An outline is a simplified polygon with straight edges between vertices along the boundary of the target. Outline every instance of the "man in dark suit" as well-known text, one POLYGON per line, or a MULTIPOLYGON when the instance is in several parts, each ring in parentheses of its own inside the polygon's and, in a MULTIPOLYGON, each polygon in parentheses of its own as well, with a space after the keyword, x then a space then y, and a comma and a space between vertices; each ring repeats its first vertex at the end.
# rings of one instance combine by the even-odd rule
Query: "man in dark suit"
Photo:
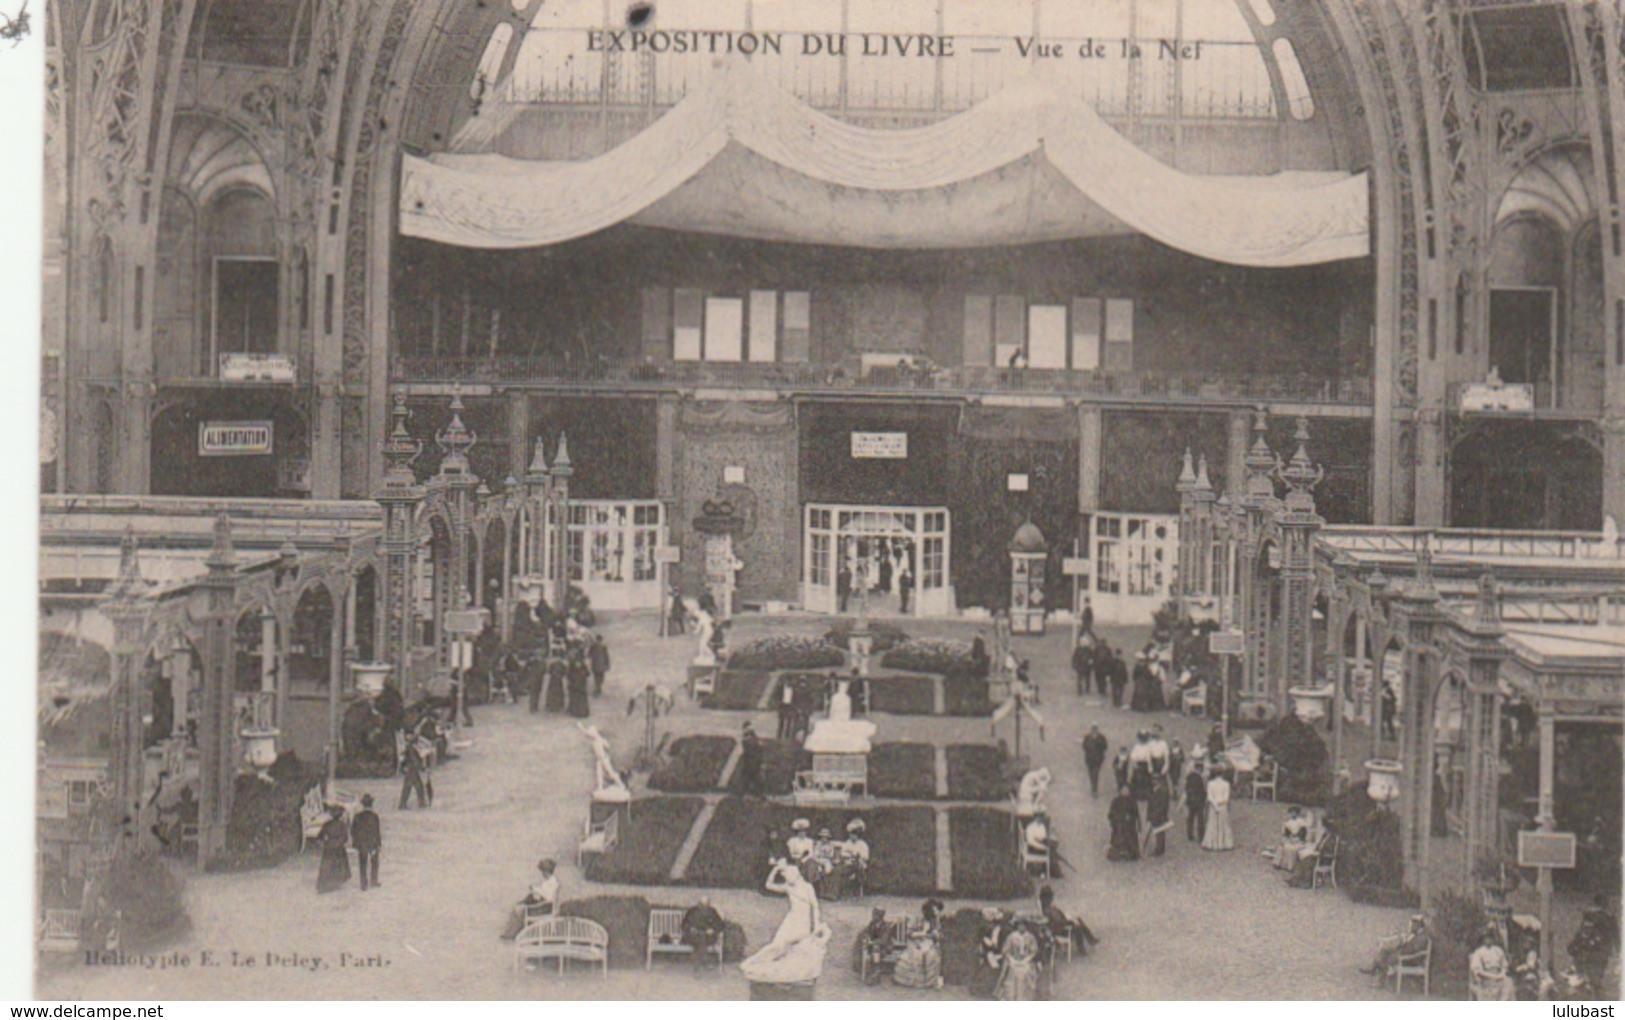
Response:
POLYGON ((1205 836, 1206 783, 1199 764, 1195 762, 1185 778, 1185 800, 1187 840, 1199 843, 1205 836))
POLYGON ((601 634, 594 634, 588 649, 588 658, 593 680, 593 695, 598 696, 602 694, 605 677, 611 666, 610 652, 601 634))
POLYGON ((1121 708, 1123 704, 1123 696, 1128 684, 1129 675, 1127 666, 1122 658, 1114 653, 1111 657, 1109 669, 1110 675, 1111 700, 1114 708, 1121 708))
POLYGON ((361 810, 356 813, 351 823, 351 841, 358 854, 360 889, 364 891, 381 884, 378 877, 379 857, 381 849, 381 823, 379 817, 373 809, 374 799, 371 794, 365 794, 361 801, 361 810))
POLYGON ((748 796, 762 796, 764 791, 762 774, 763 754, 761 742, 751 722, 747 721, 743 724, 741 739, 741 754, 738 765, 739 787, 741 793, 748 796))
POLYGON ((1098 785, 1100 773, 1109 750, 1109 743, 1104 734, 1100 732, 1098 725, 1091 725, 1089 733, 1083 738, 1082 744, 1091 790, 1092 797, 1098 797, 1098 785))

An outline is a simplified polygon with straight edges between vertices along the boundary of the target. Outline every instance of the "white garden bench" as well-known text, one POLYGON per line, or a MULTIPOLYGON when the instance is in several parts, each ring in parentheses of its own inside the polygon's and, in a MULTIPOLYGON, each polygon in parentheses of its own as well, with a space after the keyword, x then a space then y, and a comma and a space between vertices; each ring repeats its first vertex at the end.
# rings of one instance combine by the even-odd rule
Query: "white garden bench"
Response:
POLYGON ((529 923, 515 939, 515 972, 523 964, 556 958, 560 975, 564 973, 568 961, 575 960, 599 964, 606 979, 608 975, 608 934, 604 927, 590 920, 577 917, 553 917, 529 923))

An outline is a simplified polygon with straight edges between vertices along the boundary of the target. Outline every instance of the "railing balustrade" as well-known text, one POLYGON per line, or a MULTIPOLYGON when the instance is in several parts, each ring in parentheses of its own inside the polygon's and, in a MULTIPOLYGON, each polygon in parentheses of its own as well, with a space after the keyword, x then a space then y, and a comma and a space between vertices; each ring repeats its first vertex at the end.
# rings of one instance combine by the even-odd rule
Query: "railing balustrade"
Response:
POLYGON ((1199 402, 1271 400, 1332 404, 1369 405, 1373 399, 1368 378, 1333 380, 1307 375, 1196 373, 1145 371, 1118 372, 976 366, 907 365, 862 367, 852 364, 677 362, 648 362, 631 359, 573 359, 532 356, 467 357, 431 355, 402 355, 392 359, 392 378, 401 383, 460 383, 554 384, 583 387, 667 389, 686 386, 868 391, 935 391, 947 393, 1015 393, 1199 402))

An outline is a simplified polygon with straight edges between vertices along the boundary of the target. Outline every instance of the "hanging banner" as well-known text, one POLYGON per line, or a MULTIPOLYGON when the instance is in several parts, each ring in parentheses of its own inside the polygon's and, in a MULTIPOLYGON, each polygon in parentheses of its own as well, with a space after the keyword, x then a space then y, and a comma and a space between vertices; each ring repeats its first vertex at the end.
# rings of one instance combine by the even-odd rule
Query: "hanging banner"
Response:
POLYGON ((199 455, 204 457, 217 456, 247 456, 270 455, 273 451, 273 423, 269 421, 244 421, 240 422, 202 422, 199 427, 199 455))
POLYGON ((855 459, 906 459, 908 455, 908 434, 904 432, 861 432, 853 431, 851 435, 851 456, 855 459))

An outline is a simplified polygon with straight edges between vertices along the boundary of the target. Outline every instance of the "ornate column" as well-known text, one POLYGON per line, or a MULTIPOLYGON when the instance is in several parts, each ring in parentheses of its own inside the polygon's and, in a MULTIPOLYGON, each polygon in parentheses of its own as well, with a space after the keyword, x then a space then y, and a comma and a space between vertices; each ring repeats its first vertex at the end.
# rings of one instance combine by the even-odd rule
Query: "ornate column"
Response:
POLYGON ((548 508, 551 502, 551 471, 545 457, 545 438, 537 437, 534 454, 525 474, 525 497, 528 522, 522 546, 525 552, 525 561, 520 567, 528 576, 545 578, 548 566, 548 508))
POLYGON ((559 444, 552 468, 554 515, 553 541, 555 573, 555 609, 567 610, 569 603, 570 574, 568 548, 569 516, 569 481, 573 474, 573 466, 568 453, 567 435, 561 433, 559 444))
POLYGON ((1298 686, 1319 686, 1312 672, 1312 617, 1313 541, 1325 521, 1316 513, 1313 490, 1324 476, 1324 470, 1310 462, 1306 447, 1309 438, 1307 417, 1298 417, 1295 435, 1297 448, 1289 465, 1276 473, 1288 489, 1277 519, 1283 537, 1282 574, 1285 642, 1281 689, 1275 692, 1278 706, 1285 710, 1285 690, 1298 686))
POLYGON ((1267 685, 1269 672, 1270 629, 1268 608, 1269 598, 1268 586, 1258 570, 1258 560, 1267 521, 1273 516, 1277 503, 1272 477, 1279 467, 1279 460, 1269 447, 1267 441, 1267 412, 1261 407, 1255 411, 1253 428, 1254 442, 1245 459, 1246 489, 1241 501, 1245 522, 1242 532, 1243 540, 1238 550, 1237 569, 1240 582, 1241 617, 1246 643, 1243 686, 1247 693, 1257 693, 1267 685))
POLYGON ((1179 512, 1178 575, 1178 588, 1182 613, 1187 613, 1189 600, 1200 595, 1192 565, 1199 553, 1195 548, 1197 537, 1194 525, 1195 507, 1194 495, 1196 478, 1191 450, 1188 446, 1184 452, 1181 472, 1176 485, 1180 506, 1179 512))
POLYGON ((1196 590, 1205 598, 1215 596, 1217 592, 1213 570, 1213 541, 1216 495, 1210 480, 1206 458, 1204 453, 1198 457, 1197 474, 1193 491, 1193 523, 1196 530, 1194 549, 1196 560, 1190 565, 1196 590))
POLYGON ((440 665, 446 665, 449 660, 450 642, 444 626, 445 612, 461 604, 460 594, 467 586, 467 545, 471 519, 472 494, 480 480, 471 472, 467 454, 477 441, 478 436, 463 423, 461 416, 464 408, 460 391, 454 391, 450 405, 451 419, 435 438, 444 455, 437 474, 432 484, 445 492, 450 519, 449 553, 443 577, 437 576, 437 600, 435 622, 436 645, 440 651, 440 665))
POLYGON ((1500 850, 1499 814, 1500 726, 1499 666, 1506 653, 1501 641, 1502 629, 1499 619, 1499 602, 1492 576, 1480 577, 1478 605, 1473 620, 1464 628, 1469 661, 1467 682, 1468 708, 1466 724, 1465 828, 1464 851, 1469 875, 1481 853, 1500 850))
POLYGON ((233 550, 230 519, 222 514, 215 521, 211 552, 206 561, 208 572, 202 583, 208 601, 202 653, 203 665, 203 709, 200 715, 199 866, 211 871, 225 853, 227 824, 230 816, 235 765, 232 759, 235 726, 234 695, 234 640, 237 561, 233 550))
POLYGON ((128 812, 136 821, 137 843, 142 841, 145 827, 140 825, 141 805, 144 783, 142 687, 148 627, 153 606, 145 597, 149 586, 141 575, 138 549, 133 530, 127 530, 121 542, 119 572, 100 611, 113 622, 114 642, 111 679, 113 692, 112 785, 121 810, 128 812))
POLYGON ((1406 883, 1418 892, 1425 908, 1429 900, 1428 851, 1430 842, 1433 760, 1433 703, 1438 678, 1440 655, 1434 643, 1438 628, 1448 621, 1433 583, 1430 541, 1426 533, 1422 534, 1416 554, 1415 577, 1400 596, 1400 615, 1407 629, 1406 675, 1400 703, 1402 784, 1403 792, 1399 805, 1401 817, 1402 851, 1406 883))
POLYGON ((385 560, 380 597, 385 624, 378 636, 378 659, 392 664, 403 696, 410 676, 414 649, 413 620, 415 565, 417 550, 415 514, 424 497, 424 489, 417 482, 411 466, 421 450, 421 442, 412 438, 405 423, 410 415, 403 391, 394 393, 391 431, 381 448, 386 467, 382 484, 372 497, 384 510, 383 548, 385 560))

